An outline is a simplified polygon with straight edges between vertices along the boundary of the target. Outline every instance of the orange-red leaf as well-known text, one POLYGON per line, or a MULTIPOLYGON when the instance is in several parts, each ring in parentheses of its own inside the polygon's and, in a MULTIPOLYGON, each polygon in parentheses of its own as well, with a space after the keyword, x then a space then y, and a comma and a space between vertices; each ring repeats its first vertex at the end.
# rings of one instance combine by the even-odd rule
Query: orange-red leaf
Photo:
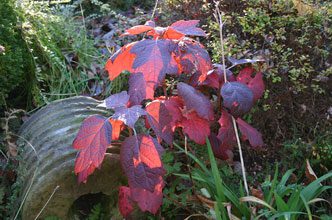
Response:
POLYGON ((110 119, 110 122, 112 126, 112 140, 118 140, 120 136, 121 131, 123 130, 125 126, 124 127, 124 123, 120 120, 116 120, 110 119))
POLYGON ((153 193, 155 187, 160 181, 159 177, 164 175, 165 171, 164 171, 160 157, 163 149, 157 141, 150 136, 144 135, 140 135, 136 136, 131 136, 125 139, 122 145, 120 153, 121 162, 123 169, 126 174, 130 188, 139 188, 148 190, 153 193))
POLYGON ((113 80, 120 75, 120 73, 126 70, 130 72, 132 71, 132 65, 134 61, 136 55, 131 53, 130 54, 130 49, 134 46, 136 42, 132 43, 124 46, 120 49, 114 54, 112 56, 107 62, 105 68, 108 72, 110 80, 113 80))
POLYGON ((181 127, 183 128, 183 132, 187 135, 188 135, 190 139, 194 141, 198 144, 202 144, 202 145, 206 143, 206 139, 210 134, 210 126, 208 121, 198 116, 196 112, 189 112, 185 117, 181 123, 181 127))
POLYGON ((146 24, 142 25, 138 25, 130 28, 126 30, 124 34, 120 35, 122 36, 131 35, 135 35, 143 33, 148 31, 154 29, 155 24, 154 23, 153 21, 147 21, 146 24))

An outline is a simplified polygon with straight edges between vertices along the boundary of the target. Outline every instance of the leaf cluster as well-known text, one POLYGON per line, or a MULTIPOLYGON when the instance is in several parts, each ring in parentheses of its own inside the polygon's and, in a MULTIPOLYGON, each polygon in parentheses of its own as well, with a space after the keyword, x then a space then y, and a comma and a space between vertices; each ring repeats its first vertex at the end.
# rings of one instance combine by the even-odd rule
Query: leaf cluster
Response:
POLYGON ((243 60, 229 59, 233 66, 226 68, 219 64, 212 64, 208 53, 200 43, 189 36, 206 37, 203 30, 197 27, 199 20, 180 20, 167 27, 159 27, 152 21, 148 21, 143 25, 134 26, 126 31, 122 36, 143 34, 147 37, 142 40, 125 45, 114 54, 107 62, 105 67, 109 74, 110 80, 114 80, 124 71, 129 71, 129 89, 110 96, 101 105, 113 112, 109 118, 95 115, 85 119, 73 143, 73 147, 79 151, 75 164, 75 171, 78 175, 79 182, 85 182, 90 174, 101 165, 108 148, 114 148, 114 141, 121 140, 120 156, 123 169, 128 179, 129 187, 121 186, 119 192, 119 205, 120 211, 124 217, 130 216, 137 205, 141 210, 156 214, 162 203, 165 171, 161 159, 165 145, 172 146, 175 134, 183 137, 187 137, 196 143, 201 145, 205 144, 207 139, 211 141, 214 154, 218 157, 224 159, 230 158, 232 149, 236 142, 235 134, 232 120, 236 120, 244 140, 248 140, 252 147, 260 147, 264 145, 261 134, 239 117, 247 113, 264 92, 264 85, 262 73, 248 66, 241 71, 236 77, 230 69, 238 65, 256 62, 260 60, 243 60), (168 86, 165 80, 167 74, 178 79, 173 86, 168 86), (138 134, 136 123, 143 124, 146 129, 138 134), (206 96, 207 88, 219 97, 216 101, 212 95, 206 96), (130 135, 122 141, 120 137, 126 129, 130 135), (160 88, 165 92, 162 97, 156 91, 160 88), (213 129, 213 124, 217 124, 217 128, 213 129), (186 76, 180 81, 182 75, 186 76))

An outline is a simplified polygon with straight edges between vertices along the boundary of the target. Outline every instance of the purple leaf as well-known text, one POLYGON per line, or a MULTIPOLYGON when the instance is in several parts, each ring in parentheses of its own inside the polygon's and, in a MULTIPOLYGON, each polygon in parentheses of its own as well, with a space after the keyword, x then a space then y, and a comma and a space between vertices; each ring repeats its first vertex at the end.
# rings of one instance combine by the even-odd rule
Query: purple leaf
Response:
POLYGON ((143 212, 148 211, 152 213, 152 214, 156 214, 162 204, 163 195, 162 190, 164 183, 162 178, 160 175, 159 180, 159 182, 155 187, 154 191, 152 192, 148 190, 140 188, 132 188, 131 191, 131 196, 134 201, 136 201, 139 207, 143 212))
POLYGON ((185 35, 196 36, 200 36, 205 37, 206 35, 204 31, 200 28, 195 27, 198 25, 199 21, 200 20, 189 20, 187 21, 183 20, 179 20, 181 21, 177 21, 170 26, 170 28, 175 30, 176 31, 185 35))
POLYGON ((144 77, 142 73, 138 73, 134 74, 131 74, 129 78, 129 92, 130 97, 129 99, 131 107, 133 105, 140 105, 142 101, 146 98, 146 83, 144 79, 144 77))
POLYGON ((209 139, 213 152, 215 156, 216 157, 223 160, 229 160, 233 159, 233 154, 230 148, 225 147, 217 137, 215 134, 211 133, 209 137, 209 139))
POLYGON ((77 135, 72 144, 73 148, 80 150, 76 159, 75 164, 75 173, 81 173, 82 171, 86 172, 81 179, 82 180, 92 173, 95 168, 100 166, 104 158, 107 147, 111 144, 112 138, 112 126, 107 118, 102 116, 94 115, 89 117, 84 120, 77 135))
POLYGON ((132 66, 132 73, 143 73, 144 79, 146 83, 146 95, 145 99, 153 99, 155 90, 165 78, 166 74, 173 74, 178 72, 178 66, 174 57, 172 54, 176 47, 176 45, 173 41, 169 40, 159 40, 145 39, 137 43, 131 48, 130 52, 136 56, 132 66))
POLYGON ((222 86, 221 91, 221 95, 223 99, 223 104, 226 108, 230 110, 230 112, 234 117, 238 117, 248 112, 249 112, 253 105, 253 94, 251 90, 245 85, 241 83, 237 82, 227 82, 222 86))
POLYGON ((179 96, 182 97, 188 110, 192 109, 196 111, 199 116, 208 120, 213 120, 214 116, 213 107, 210 101, 207 97, 197 90, 191 86, 187 84, 181 82, 177 84, 177 85, 179 96))
POLYGON ((134 128, 136 122, 139 118, 141 116, 146 114, 145 110, 142 109, 140 105, 136 105, 131 107, 130 108, 124 107, 117 108, 111 118, 115 120, 119 120, 122 121, 128 126, 132 128, 134 128))
POLYGON ((109 109, 113 109, 121 107, 126 107, 129 100, 129 96, 126 91, 122 91, 122 92, 112 95, 105 99, 106 108, 109 109))
POLYGON ((230 57, 228 57, 228 59, 232 64, 233 67, 237 65, 252 63, 261 62, 265 60, 261 59, 237 59, 230 57))

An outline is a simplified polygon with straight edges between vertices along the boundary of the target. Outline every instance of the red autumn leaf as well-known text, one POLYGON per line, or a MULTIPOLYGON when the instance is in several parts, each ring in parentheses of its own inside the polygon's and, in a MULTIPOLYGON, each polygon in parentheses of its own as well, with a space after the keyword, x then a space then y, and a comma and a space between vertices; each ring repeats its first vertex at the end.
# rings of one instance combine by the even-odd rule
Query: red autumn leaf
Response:
POLYGON ((156 24, 152 21, 148 21, 143 25, 138 25, 130 28, 126 30, 124 34, 120 35, 122 36, 131 35, 135 35, 143 33, 148 31, 154 29, 155 25, 156 24))
POLYGON ((131 191, 129 187, 121 186, 119 189, 118 204, 121 215, 126 218, 127 217, 133 212, 134 208, 134 204, 131 198, 131 191))
POLYGON ((167 144, 172 145, 173 140, 172 123, 171 125, 172 120, 172 116, 169 112, 165 104, 160 101, 153 101, 146 106, 147 118, 149 124, 152 128, 157 136, 163 139, 167 144))
POLYGON ((92 174, 96 168, 93 164, 89 164, 91 165, 82 171, 78 173, 78 183, 86 183, 88 176, 92 174))
POLYGON ((119 120, 116 120, 110 119, 110 122, 112 126, 112 140, 118 140, 120 136, 120 134, 124 127, 125 127, 123 122, 119 120))
POLYGON ((113 109, 121 107, 126 107, 129 100, 129 96, 126 91, 122 91, 122 92, 115 94, 112 95, 105 99, 106 108, 109 109, 113 109))
POLYGON ((103 161, 107 147, 111 144, 112 138, 112 126, 107 118, 102 116, 94 115, 89 117, 84 120, 77 135, 72 144, 73 148, 80 150, 76 159, 75 164, 75 173, 79 173, 85 170, 92 165, 95 167, 99 167, 103 161))
POLYGON ((251 90, 244 84, 237 82, 227 82, 222 86, 221 91, 221 95, 223 99, 223 104, 226 108, 230 110, 230 112, 234 117, 238 117, 250 111, 250 110, 253 105, 253 94, 251 90))
POLYGON ((242 69, 239 73, 236 78, 237 81, 242 83, 244 84, 248 84, 252 78, 251 76, 254 72, 254 69, 251 67, 246 67, 242 69))
POLYGON ((211 133, 210 137, 209 135, 209 140, 214 154, 215 156, 216 157, 223 160, 232 160, 233 158, 233 154, 230 148, 225 147, 215 134, 211 133))
POLYGON ((253 79, 249 82, 248 87, 252 90, 254 97, 254 101, 256 101, 261 98, 261 97, 263 94, 265 89, 265 85, 263 81, 263 76, 261 72, 258 72, 253 79))
POLYGON ((135 58, 135 54, 130 53, 131 48, 137 43, 135 42, 132 43, 124 46, 120 49, 114 54, 111 57, 107 62, 105 68, 108 72, 110 80, 113 80, 120 75, 120 73, 126 70, 130 72, 132 71, 132 66, 135 58))
POLYGON ((204 31, 200 28, 196 27, 198 25, 199 21, 200 20, 189 20, 187 21, 183 20, 179 20, 181 21, 177 21, 170 26, 168 27, 163 36, 164 38, 171 39, 179 39, 185 36, 186 35, 195 36, 199 36, 206 37, 206 35, 204 31))
POLYGON ((191 112, 185 115, 185 117, 179 125, 183 128, 183 132, 192 140, 198 144, 205 144, 206 140, 206 139, 210 134, 210 127, 209 122, 205 119, 198 116, 196 112, 191 112))
POLYGON ((206 79, 202 84, 202 85, 206 85, 211 87, 214 88, 219 89, 221 86, 220 77, 215 73, 211 73, 210 75, 209 73, 206 79))
POLYGON ((223 149, 232 149, 233 147, 236 143, 236 138, 234 130, 231 116, 226 110, 222 110, 222 114, 220 119, 218 121, 220 125, 220 129, 219 129, 217 137, 221 142, 221 146, 219 146, 223 149))
POLYGON ((130 96, 129 102, 130 100, 130 106, 135 105, 139 105, 146 97, 146 83, 144 79, 144 77, 142 73, 136 73, 130 75, 128 83, 129 85, 129 92, 128 92, 130 96))
POLYGON ((116 109, 114 114, 110 117, 115 120, 119 120, 123 122, 128 126, 131 128, 134 128, 136 122, 139 118, 141 116, 146 114, 146 112, 142 109, 140 105, 136 105, 129 108, 125 107, 121 107, 116 109))
POLYGON ((162 204, 163 195, 162 192, 163 185, 164 185, 162 177, 160 175, 159 179, 159 183, 155 186, 153 193, 148 190, 140 188, 132 188, 131 191, 131 198, 135 201, 136 201, 141 211, 148 211, 153 214, 156 214, 162 204))
POLYGON ((237 77, 237 81, 247 85, 251 90, 253 93, 254 97, 254 101, 256 101, 263 95, 265 88, 264 82, 263 80, 263 76, 261 72, 257 72, 253 78, 252 76, 255 70, 251 67, 247 67, 242 70, 239 73, 237 77))
POLYGON ((191 110, 192 109, 196 111, 199 116, 208 120, 213 120, 214 116, 213 107, 210 101, 207 97, 197 90, 191 86, 181 82, 177 84, 177 87, 179 96, 183 98, 187 110, 191 110))
POLYGON ((165 105, 169 112, 172 116, 172 130, 174 131, 177 124, 181 121, 183 117, 182 114, 181 109, 183 109, 183 104, 184 104, 182 99, 181 98, 176 96, 172 96, 164 102, 165 105))
POLYGON ((130 188, 139 188, 148 190, 153 193, 156 185, 160 182, 159 177, 164 175, 165 171, 163 168, 162 163, 160 157, 163 149, 157 141, 150 136, 144 135, 139 135, 137 136, 131 136, 125 139, 122 145, 120 153, 121 162, 123 169, 126 174, 130 188))
POLYGON ((199 83, 202 83, 206 79, 208 71, 212 69, 212 66, 210 57, 208 53, 205 49, 200 43, 193 40, 183 40, 178 43, 179 47, 179 50, 177 55, 179 56, 178 61, 180 65, 181 71, 187 74, 197 74, 199 75, 198 80, 199 83))
POLYGON ((177 64, 172 53, 175 49, 176 45, 173 41, 169 40, 154 40, 146 39, 137 43, 131 48, 130 52, 136 55, 135 59, 132 66, 132 73, 143 73, 144 78, 146 85, 146 99, 153 99, 155 90, 161 83, 164 79, 167 73, 169 74, 173 74, 178 72, 177 64))
POLYGON ((262 147, 264 144, 262 137, 262 134, 255 129, 255 128, 248 124, 240 118, 239 118, 236 120, 243 139, 245 140, 249 140, 250 145, 253 147, 262 147))

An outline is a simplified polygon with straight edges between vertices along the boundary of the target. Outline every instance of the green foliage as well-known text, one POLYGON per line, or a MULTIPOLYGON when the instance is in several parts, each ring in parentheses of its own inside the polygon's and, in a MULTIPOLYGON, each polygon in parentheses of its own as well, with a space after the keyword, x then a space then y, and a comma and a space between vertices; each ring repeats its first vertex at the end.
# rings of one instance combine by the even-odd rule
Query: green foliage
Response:
MULTIPOLYGON (((195 163, 198 168, 193 169, 191 173, 191 177, 187 174, 176 174, 176 175, 188 180, 193 179, 199 186, 201 188, 207 189, 208 193, 212 196, 213 201, 216 201, 216 203, 220 212, 223 213, 223 207, 220 206, 220 203, 226 202, 231 203, 232 207, 232 214, 239 217, 243 217, 246 219, 250 219, 250 213, 249 206, 243 203, 240 203, 239 198, 240 197, 244 196, 244 191, 242 185, 240 181, 240 191, 238 185, 236 189, 229 188, 230 186, 220 179, 226 179, 226 176, 221 177, 222 173, 218 170, 216 162, 213 158, 212 152, 208 153, 209 155, 211 166, 211 170, 197 157, 191 153, 187 152, 178 145, 174 143, 174 146, 178 149, 183 153, 187 154, 195 163)), ((208 149, 212 147, 208 143, 208 149)))
POLYGON ((102 205, 99 203, 95 205, 94 206, 91 211, 91 212, 88 217, 87 220, 99 220, 103 219, 103 215, 104 216, 102 212, 102 205))
POLYGON ((133 7, 138 6, 142 8, 150 8, 153 6, 154 2, 153 0, 80 0, 80 1, 85 9, 87 14, 90 14, 98 12, 99 13, 101 9, 106 7, 113 10, 127 10, 133 7), (100 7, 99 9, 97 8, 100 7))
MULTIPOLYGON (((283 83, 287 82, 292 92, 296 93, 301 92, 312 92, 312 85, 320 86, 313 92, 326 93, 326 84, 317 81, 317 76, 329 67, 328 61, 331 51, 331 25, 332 19, 331 14, 327 13, 331 10, 332 5, 320 5, 309 13, 302 16, 298 14, 296 8, 291 1, 276 1, 271 3, 270 1, 259 1, 249 0, 244 11, 239 13, 226 14, 225 21, 229 24, 226 42, 228 55, 246 56, 256 54, 264 56, 269 60, 269 69, 266 73, 268 78, 274 83, 283 81, 283 83), (237 29, 240 28, 241 32, 237 29)), ((215 55, 214 59, 219 60, 220 56, 220 46, 218 40, 218 28, 213 22, 209 24, 214 33, 212 37, 214 39, 211 48, 215 55)))
POLYGON ((103 64, 107 59, 105 55, 101 55, 97 48, 94 45, 94 40, 88 37, 84 19, 79 21, 74 16, 81 15, 81 11, 75 14, 74 9, 76 7, 69 6, 59 9, 27 4, 24 7, 23 15, 25 19, 24 26, 24 37, 31 50, 36 68, 35 74, 38 81, 38 86, 34 89, 35 95, 34 104, 38 106, 53 100, 81 94, 85 92, 93 94, 88 85, 89 80, 93 80, 100 81, 99 77, 91 73, 91 69, 96 68, 102 68, 103 64))
MULTIPOLYGON (((274 140, 286 141, 299 136, 307 142, 317 138, 318 134, 329 129, 331 124, 326 118, 325 114, 332 100, 330 93, 331 82, 332 34, 332 3, 328 1, 312 1, 282 0, 278 1, 262 0, 234 1, 226 0, 220 2, 221 10, 225 13, 223 17, 224 23, 225 55, 237 58, 264 58, 268 62, 261 68, 264 72, 266 87, 268 91, 265 96, 258 104, 260 110, 253 114, 251 120, 259 130, 263 131, 264 136, 269 145, 275 145, 274 140)), ((221 53, 219 27, 213 16, 214 3, 210 1, 193 1, 187 0, 181 5, 175 0, 168 0, 166 6, 181 19, 193 18, 200 19, 202 24, 208 24, 206 29, 209 34, 208 48, 211 52, 214 62, 220 63, 221 53), (204 6, 202 10, 193 6, 198 2, 204 6)))
MULTIPOLYGON (((301 183, 293 182, 290 177, 293 175, 294 170, 288 170, 279 181, 279 172, 277 167, 273 179, 268 176, 265 181, 259 187, 261 193, 261 197, 249 196, 245 196, 241 182, 239 187, 233 187, 221 180, 228 178, 222 172, 218 171, 217 164, 213 156, 212 152, 209 152, 209 157, 211 169, 206 166, 203 161, 191 153, 187 152, 176 144, 175 147, 179 149, 181 153, 186 153, 195 163, 197 168, 193 168, 191 175, 185 174, 175 174, 187 180, 191 178, 196 182, 194 186, 206 190, 216 205, 222 201, 230 203, 232 208, 231 213, 241 219, 250 219, 250 215, 257 219, 285 219, 294 220, 301 219, 305 216, 310 219, 317 216, 328 216, 329 212, 329 205, 324 198, 329 196, 329 191, 331 192, 332 187, 329 183, 332 176, 331 172, 326 174, 305 186, 301 183), (251 212, 249 206, 246 202, 256 205, 257 213, 251 212), (326 203, 317 207, 314 203, 326 203), (327 181, 328 185, 322 183, 327 181)), ((216 207, 220 210, 219 205, 215 206, 215 213, 219 213, 216 207)), ((221 219, 228 219, 228 215, 221 219)))
MULTIPOLYGON (((297 183, 287 184, 294 170, 288 170, 283 176, 279 182, 278 179, 278 170, 277 168, 273 180, 268 179, 262 184, 263 198, 259 198, 252 196, 241 198, 242 201, 257 203, 265 206, 259 210, 256 219, 259 219, 263 217, 269 219, 288 219, 292 220, 301 219, 305 216, 309 219, 312 219, 316 212, 312 212, 310 206, 317 202, 326 202, 319 197, 323 193, 332 189, 332 185, 325 186, 321 183, 332 177, 332 172, 328 173, 306 186, 297 183)), ((326 215, 328 209, 324 211, 326 215)))
MULTIPOLYGON (((2 0, 0 3, 0 46, 4 47, 4 51, 0 53, 0 109, 6 103, 6 99, 10 98, 18 104, 25 107, 24 104, 29 95, 29 89, 33 80, 30 73, 34 71, 34 67, 32 63, 32 58, 29 52, 29 50, 22 36, 22 31, 21 20, 18 9, 15 6, 16 1, 12 0, 2 0)), ((11 102, 6 104, 12 104, 11 102)))
POLYGON ((2 198, 1 197, 0 204, 0 219, 9 219, 13 218, 18 209, 20 204, 18 203, 20 197, 23 184, 23 178, 21 177, 16 177, 15 173, 16 173, 19 168, 16 160, 12 159, 11 159, 4 164, 1 163, 0 169, 3 175, 0 176, 0 190, 2 198))
MULTIPOLYGON (((253 0, 239 2, 241 11, 225 7, 224 11, 226 55, 239 58, 263 58, 268 60, 263 68, 267 90, 263 99, 258 104, 258 110, 250 114, 252 123, 262 131, 268 146, 275 146, 282 142, 286 142, 285 151, 281 154, 293 159, 284 161, 285 166, 295 167, 302 166, 304 158, 314 158, 320 160, 323 165, 327 166, 331 143, 326 135, 321 135, 331 129, 331 122, 326 116, 332 100, 330 92, 331 86, 332 28, 332 3, 327 1, 316 2, 310 1, 297 1, 285 0, 281 1, 253 0), (295 4, 292 2, 301 2, 301 7, 295 4), (291 165, 287 163, 293 161, 291 165), (296 142, 298 138, 302 139, 296 142), (320 137, 324 136, 324 140, 320 137)), ((208 46, 212 52, 214 61, 219 62, 221 57, 221 53, 219 37, 219 27, 211 16, 208 23, 211 33, 211 40, 208 46)))

